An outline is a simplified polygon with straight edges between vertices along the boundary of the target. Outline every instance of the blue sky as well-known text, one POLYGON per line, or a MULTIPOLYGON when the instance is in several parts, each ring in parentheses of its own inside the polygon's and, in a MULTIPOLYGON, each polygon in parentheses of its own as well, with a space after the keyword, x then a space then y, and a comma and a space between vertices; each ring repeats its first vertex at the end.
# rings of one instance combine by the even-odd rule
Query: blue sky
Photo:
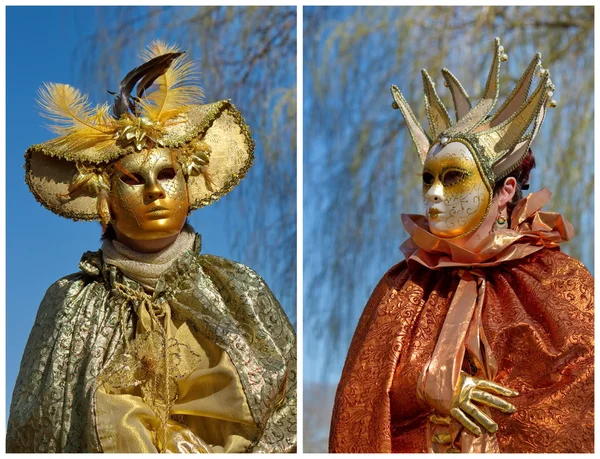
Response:
MULTIPOLYGON (((377 87, 368 76, 373 71, 385 76, 396 63, 393 55, 378 68, 368 67, 373 63, 360 60, 361 53, 377 53, 378 39, 394 37, 394 29, 369 33, 364 31, 374 27, 373 18, 380 19, 385 14, 375 15, 374 10, 385 8, 349 7, 305 7, 304 12, 304 139, 303 154, 305 183, 304 188, 304 246, 313 252, 304 251, 304 294, 306 299, 312 276, 324 266, 332 272, 339 265, 348 265, 349 261, 332 256, 326 245, 330 240, 318 231, 331 231, 336 239, 345 238, 344 231, 351 233, 354 228, 332 224, 319 226, 320 221, 330 222, 331 216, 327 214, 328 204, 332 202, 341 210, 335 217, 344 221, 344 214, 352 214, 347 203, 336 200, 336 191, 351 197, 356 185, 362 194, 370 190, 367 185, 352 177, 342 159, 347 138, 355 140, 350 131, 369 114, 369 121, 379 118, 383 124, 389 117, 396 117, 400 126, 401 114, 390 109, 391 99, 389 88, 391 84, 401 85, 406 94, 411 84, 420 89, 420 75, 394 74, 386 84, 377 87), (360 36, 360 49, 350 50, 354 67, 345 64, 344 57, 336 46, 335 33, 360 36), (327 71, 319 74, 330 84, 321 88, 325 95, 320 99, 314 89, 312 66, 320 68, 324 60, 318 60, 322 54, 328 56, 327 71), (311 107, 316 107, 333 121, 326 127, 317 119, 311 118, 311 107), (353 88, 352 106, 339 107, 346 88, 353 88), (305 59, 311 49, 315 49, 316 63, 305 59), (306 30, 308 24, 322 24, 322 29, 306 30), (312 22, 307 21, 309 14, 319 19, 312 22), (332 125, 338 130, 335 134, 328 130, 332 125), (347 79, 347 86, 338 82, 347 79), (309 256, 313 263, 306 263, 309 256)), ((364 306, 377 283, 388 269, 403 259, 398 247, 408 236, 400 224, 390 229, 386 224, 393 220, 389 214, 422 213, 422 200, 414 200, 397 207, 380 195, 373 198, 380 227, 390 231, 384 236, 365 236, 372 253, 365 249, 364 264, 353 265, 357 275, 352 298, 341 300, 333 295, 335 281, 318 279, 314 304, 304 303, 304 322, 314 324, 304 328, 304 382, 338 384, 352 333, 333 339, 330 329, 341 328, 354 330, 364 306), (331 315, 338 323, 325 323, 331 315), (322 328, 318 327, 311 313, 316 315, 322 328), (334 310, 342 313, 331 314, 334 310)), ((593 208, 583 214, 584 225, 576 228, 576 243, 585 247, 581 261, 593 272, 593 238, 588 235, 594 224, 593 208)), ((535 146, 537 166, 531 174, 530 191, 536 191, 548 185, 548 178, 543 175, 547 160, 539 141, 535 146)), ((509 50, 509 68, 518 76, 524 69, 514 67, 514 63, 530 59, 541 43, 525 43, 509 50)), ((553 73, 553 79, 557 84, 558 110, 566 110, 559 100, 568 98, 566 81, 570 76, 553 73)), ((387 11, 391 25, 401 18, 406 8, 390 7, 387 11)), ((444 62, 461 77, 469 71, 453 62, 444 62)), ((555 114, 551 112, 542 129, 543 134, 550 132, 555 114)), ((388 135, 373 122, 374 129, 368 135, 373 138, 388 135)), ((551 201, 543 210, 565 212, 551 201)), ((439 69, 428 68, 436 80, 441 84, 439 69)), ((402 43, 397 46, 415 46, 417 50, 421 43, 402 43)), ((485 36, 481 41, 492 44, 494 36, 485 36)), ((467 79, 463 81, 470 89, 475 82, 467 79)), ((552 171, 568 165, 552 164, 552 171)), ((508 74, 505 69, 501 76, 505 82, 508 74)), ((502 27, 492 32, 502 36, 502 27)), ((569 135, 566 130, 552 135, 569 135)), ((392 168, 403 162, 399 158, 397 164, 389 164, 392 168)), ((378 152, 371 154, 371 165, 378 152)), ((406 152, 399 150, 398 158, 406 152)), ((584 176, 589 179, 589 170, 584 176)), ((368 172, 366 166, 361 173, 368 172)), ((401 135, 407 135, 403 128, 401 135)), ((390 182, 389 189, 395 189, 390 182)))
MULTIPOLYGON (((87 93, 98 88, 81 87, 79 69, 72 59, 74 53, 81 52, 81 43, 97 26, 95 7, 8 7, 6 15, 6 103, 7 107, 6 126, 7 137, 6 154, 6 282, 7 287, 6 330, 6 381, 7 413, 22 353, 39 304, 47 288, 58 279, 78 270, 79 257, 87 250, 97 250, 100 245, 100 228, 98 223, 75 222, 56 216, 37 203, 24 182, 23 156, 28 146, 52 138, 52 133, 43 127, 45 120, 39 116, 35 101, 37 89, 44 82, 60 82, 72 84, 87 93)), ((189 219, 203 239, 203 252, 236 259, 232 249, 226 242, 226 234, 230 230, 223 210, 228 201, 234 201, 237 189, 223 199, 210 207, 194 212, 189 219)), ((327 354, 326 344, 322 340, 307 357, 304 372, 305 380, 337 383, 343 362, 327 367, 327 374, 323 375, 323 356, 327 354)), ((386 259, 375 269, 366 270, 364 278, 364 297, 354 299, 357 304, 363 305, 377 281, 389 267, 401 258, 398 248, 403 239, 400 227, 398 233, 390 237, 386 259)), ((319 235, 310 232, 318 216, 305 214, 304 230, 306 250, 314 249, 319 235)), ((268 269, 252 266, 264 277, 277 296, 280 288, 270 280, 268 269)), ((320 144, 318 139, 314 143, 313 160, 327 153, 328 145, 320 144)), ((383 102, 376 107, 389 107, 389 93, 387 88, 376 88, 382 95, 383 102)), ((534 172, 532 180, 532 190, 539 189, 541 178, 534 172)), ((348 305, 337 305, 333 298, 325 297, 323 303, 348 309, 348 305)), ((304 95, 304 104, 317 103, 308 91, 304 95)), ((312 341, 311 330, 306 330, 306 339, 312 341)), ((341 9, 339 15, 349 14, 350 10, 341 9)), ((124 64, 124 68, 133 66, 137 63, 124 64)), ((305 174, 316 171, 305 169, 305 174)), ((311 152, 305 151, 305 159, 311 152)), ((256 159, 260 162, 260 151, 256 159)))
MULTIPOLYGON (((47 288, 59 278, 77 271, 80 258, 85 251, 98 249, 100 245, 100 224, 95 222, 74 222, 55 215, 36 202, 24 181, 24 154, 29 146, 52 138, 53 134, 44 127, 45 119, 41 117, 35 101, 38 88, 44 82, 68 83, 90 94, 98 89, 81 86, 82 77, 72 58, 75 53, 81 52, 83 39, 93 33, 97 25, 97 7, 7 7, 6 12, 6 104, 7 108, 6 199, 6 282, 7 287, 6 330, 6 411, 7 415, 22 354, 40 302, 47 288)), ((225 210, 228 202, 236 201, 237 188, 218 202, 191 214, 190 221, 203 240, 202 251, 243 262, 226 241, 232 237, 225 210)), ((276 295, 280 297, 283 287, 271 282, 269 269, 259 266, 251 266, 263 276, 276 295)), ((255 167, 261 160, 259 147, 257 149, 255 167)), ((139 63, 123 64, 128 70, 139 63)), ((252 181, 250 174, 242 184, 252 181)), ((93 103, 105 102, 91 98, 93 103)))

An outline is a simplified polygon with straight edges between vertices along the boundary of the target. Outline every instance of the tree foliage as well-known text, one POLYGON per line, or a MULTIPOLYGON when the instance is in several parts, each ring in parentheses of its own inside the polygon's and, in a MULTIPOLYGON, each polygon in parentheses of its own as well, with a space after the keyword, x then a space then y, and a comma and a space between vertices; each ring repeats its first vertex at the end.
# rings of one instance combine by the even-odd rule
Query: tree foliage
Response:
MULTIPOLYGON (((501 69, 501 99, 508 94, 535 53, 541 51, 543 65, 551 71, 558 107, 549 112, 542 130, 533 145, 537 163, 531 178, 531 192, 546 186, 555 194, 546 209, 558 211, 573 223, 579 235, 562 248, 593 271, 593 121, 594 7, 418 7, 306 8, 304 15, 304 341, 304 387, 336 387, 351 337, 368 296, 386 270, 403 258, 397 248, 408 236, 401 226, 400 213, 422 213, 421 166, 399 111, 391 109, 392 98, 389 89, 392 84, 398 85, 426 129, 420 68, 426 68, 438 84, 440 96, 447 107, 452 107, 451 97, 442 85, 440 70, 448 66, 476 102, 483 90, 489 69, 494 37, 499 36, 510 58, 501 69)), ((331 400, 317 404, 305 404, 305 442, 312 452, 327 452, 326 438, 310 426, 329 424, 331 400)))
POLYGON ((115 90, 121 77, 140 61, 139 52, 155 39, 177 44, 194 58, 199 65, 202 83, 208 102, 226 98, 231 99, 241 111, 253 132, 256 143, 256 160, 247 177, 236 190, 237 202, 228 196, 223 203, 227 210, 232 230, 225 236, 242 259, 259 271, 266 269, 276 281, 272 285, 291 320, 295 323, 296 299, 296 14, 296 7, 256 7, 209 6, 203 7, 112 7, 97 9, 98 31, 87 38, 74 56, 74 60, 80 68, 84 86, 94 88, 99 99, 106 100, 104 89, 115 90))
POLYGON ((546 210, 558 211, 574 224, 579 236, 562 247, 593 271, 593 45, 594 7, 485 7, 412 7, 306 8, 304 19, 304 121, 304 213, 305 259, 304 313, 305 329, 312 332, 305 337, 305 357, 322 362, 320 378, 337 381, 349 341, 366 300, 383 272, 402 259, 397 247, 408 237, 401 224, 400 213, 422 213, 420 178, 421 166, 399 111, 391 109, 390 84, 397 84, 426 128, 420 70, 425 67, 438 83, 440 96, 447 107, 453 107, 449 91, 442 87, 441 69, 448 66, 476 102, 481 95, 490 68, 494 37, 499 36, 510 58, 500 71, 501 101, 512 89, 536 51, 541 51, 543 66, 551 71, 558 107, 550 111, 541 132, 533 145, 538 166, 532 171, 531 192, 547 186, 554 194, 546 210))

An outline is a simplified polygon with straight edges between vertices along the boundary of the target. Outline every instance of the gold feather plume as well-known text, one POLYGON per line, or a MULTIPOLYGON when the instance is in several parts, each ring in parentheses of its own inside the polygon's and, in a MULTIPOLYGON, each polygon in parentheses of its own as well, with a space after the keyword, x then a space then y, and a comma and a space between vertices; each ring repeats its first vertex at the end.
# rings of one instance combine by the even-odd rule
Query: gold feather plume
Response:
POLYGON ((100 152, 105 148, 112 148, 115 144, 113 136, 117 127, 115 121, 109 114, 110 106, 105 104, 93 107, 88 100, 88 96, 68 84, 46 83, 39 89, 38 98, 38 103, 42 111, 41 115, 52 122, 47 128, 61 136, 49 142, 67 146, 74 151, 91 147, 98 148, 100 152))
POLYGON ((43 111, 41 115, 55 123, 48 127, 58 135, 65 136, 74 134, 81 135, 95 136, 114 135, 114 124, 109 114, 110 106, 106 104, 92 107, 88 100, 88 96, 67 84, 45 83, 39 91, 38 103, 43 111))
MULTIPOLYGON (((140 102, 141 109, 146 116, 155 121, 163 122, 183 112, 191 105, 201 102, 204 95, 202 88, 198 84, 199 78, 192 61, 186 54, 176 60, 168 69, 165 74, 159 77, 154 83, 159 87, 154 91, 145 95, 140 102)), ((180 52, 178 45, 170 46, 158 40, 151 43, 148 49, 143 51, 142 56, 146 61, 167 53, 180 52)))

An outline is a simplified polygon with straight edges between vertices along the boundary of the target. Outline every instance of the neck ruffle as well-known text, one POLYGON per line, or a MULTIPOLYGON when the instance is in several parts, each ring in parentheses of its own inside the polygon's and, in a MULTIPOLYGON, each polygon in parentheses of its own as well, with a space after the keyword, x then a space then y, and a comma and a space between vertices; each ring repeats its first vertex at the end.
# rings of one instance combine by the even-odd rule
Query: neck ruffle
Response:
POLYGON ((426 217, 422 215, 402 214, 402 220, 404 227, 411 237, 403 243, 400 248, 408 262, 413 261, 433 269, 463 266, 495 266, 504 262, 523 258, 544 248, 553 248, 573 237, 574 227, 557 212, 542 212, 541 208, 550 200, 551 194, 549 190, 543 189, 525 197, 514 207, 510 220, 510 228, 490 233, 473 251, 458 246, 449 239, 436 236, 429 231, 426 217))

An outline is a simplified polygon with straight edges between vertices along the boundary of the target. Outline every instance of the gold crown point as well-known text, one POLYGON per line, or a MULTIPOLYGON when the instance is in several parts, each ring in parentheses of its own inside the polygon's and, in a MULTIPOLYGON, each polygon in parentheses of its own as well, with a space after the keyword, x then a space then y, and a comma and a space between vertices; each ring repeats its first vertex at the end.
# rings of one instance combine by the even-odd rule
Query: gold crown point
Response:
POLYGON ((509 60, 505 50, 496 38, 494 52, 488 80, 496 83, 486 85, 483 96, 485 104, 472 107, 470 99, 453 75, 446 68, 442 69, 445 86, 452 89, 457 122, 453 123, 446 109, 433 88, 433 83, 426 71, 422 71, 425 94, 425 106, 431 134, 427 136, 406 101, 397 94, 398 88, 392 85, 392 92, 396 97, 397 103, 392 104, 393 109, 400 107, 422 164, 431 150, 432 142, 443 148, 452 141, 464 141, 486 169, 485 178, 491 187, 499 176, 506 176, 512 166, 518 166, 522 161, 521 155, 523 142, 530 144, 537 133, 547 109, 551 107, 557 107, 557 103, 549 92, 555 89, 550 79, 550 72, 541 65, 541 55, 536 53, 511 94, 500 108, 494 112, 495 106, 499 93, 500 81, 499 77, 500 63, 509 60), (528 98, 528 91, 537 73, 541 77, 532 95, 528 98), (526 133, 532 122, 535 127, 527 136, 526 133), (496 125, 503 119, 501 129, 496 125))

